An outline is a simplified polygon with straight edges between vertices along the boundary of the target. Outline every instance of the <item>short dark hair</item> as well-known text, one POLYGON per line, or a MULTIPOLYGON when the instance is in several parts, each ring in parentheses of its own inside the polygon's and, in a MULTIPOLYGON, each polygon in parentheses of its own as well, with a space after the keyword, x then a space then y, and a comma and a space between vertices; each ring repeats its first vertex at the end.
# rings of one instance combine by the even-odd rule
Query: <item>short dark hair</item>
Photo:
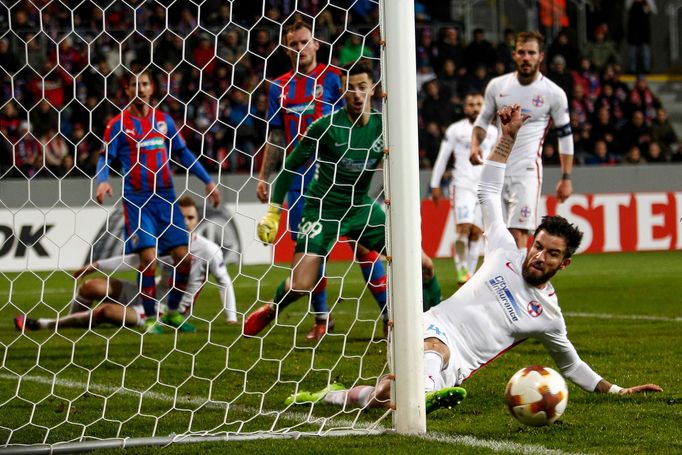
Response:
POLYGON ((366 73, 370 80, 374 81, 373 72, 373 66, 371 61, 365 58, 364 58, 357 61, 346 64, 343 68, 344 72, 342 73, 347 76, 351 76, 366 73))
POLYGON ((147 75, 150 81, 150 82, 154 83, 153 75, 149 68, 145 68, 136 73, 127 71, 121 76, 121 80, 122 84, 125 89, 130 86, 131 82, 135 81, 143 75, 147 75))
POLYGON ((301 29, 306 29, 313 33, 312 26, 308 23, 300 19, 299 19, 286 27, 282 36, 282 42, 286 43, 286 38, 289 33, 293 33, 301 29))
POLYGON ((177 202, 179 206, 184 208, 188 207, 192 207, 197 208, 197 205, 195 200, 191 196, 187 195, 180 197, 177 202))
POLYGON ((566 251, 564 256, 566 259, 571 257, 580 245, 583 235, 583 233, 573 224, 560 215, 556 215, 554 216, 543 216, 542 221, 535 231, 534 237, 537 237, 540 232, 544 231, 551 235, 561 237, 566 241, 567 246, 566 251))
POLYGON ((517 34, 515 42, 515 47, 518 47, 519 44, 531 41, 537 41, 538 45, 540 51, 543 51, 545 40, 544 36, 540 33, 535 31, 525 31, 517 34))

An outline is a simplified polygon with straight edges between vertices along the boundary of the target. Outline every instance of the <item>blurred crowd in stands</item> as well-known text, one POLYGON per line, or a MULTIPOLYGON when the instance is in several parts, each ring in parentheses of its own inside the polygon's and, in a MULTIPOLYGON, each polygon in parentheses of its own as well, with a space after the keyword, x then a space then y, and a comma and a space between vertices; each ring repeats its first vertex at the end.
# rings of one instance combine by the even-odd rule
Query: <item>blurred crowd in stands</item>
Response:
MULTIPOLYGON (((310 0, 265 1, 265 16, 261 16, 262 2, 242 2, 233 6, 223 1, 209 0, 199 6, 178 0, 165 8, 161 3, 129 0, 136 9, 116 1, 104 12, 90 2, 82 2, 72 11, 59 2, 36 0, 19 2, 13 9, 0 11, 0 23, 11 23, 13 28, 0 39, 0 176, 94 176, 105 124, 127 104, 120 82, 122 71, 136 71, 151 64, 156 80, 156 104, 173 116, 188 144, 211 172, 256 173, 267 129, 267 82, 290 69, 290 62, 279 42, 282 23, 288 22, 299 12, 304 20, 315 17, 315 36, 322 44, 317 59, 340 67, 362 56, 377 58, 381 49, 376 4, 370 0, 348 1, 345 8, 310 0)), ((611 38, 606 22, 597 25, 588 45, 578 50, 569 28, 561 31, 546 46, 544 74, 563 88, 569 97, 578 165, 682 161, 677 136, 661 103, 648 87, 646 76, 640 75, 631 86, 622 81, 619 44, 611 38)), ((468 92, 483 92, 489 79, 514 69, 512 57, 515 30, 506 30, 498 43, 489 42, 484 29, 476 29, 467 43, 459 25, 451 21, 432 25, 432 16, 441 14, 442 1, 417 1, 417 76, 419 87, 419 152, 421 168, 430 168, 435 159, 445 128, 462 117, 462 100, 468 92)), ((629 50, 642 73, 650 69, 650 48, 634 47, 628 35, 629 50)), ((544 144, 543 159, 547 165, 559 164, 555 141, 550 134, 544 144)), ((646 6, 652 1, 633 0, 630 10, 646 6)))

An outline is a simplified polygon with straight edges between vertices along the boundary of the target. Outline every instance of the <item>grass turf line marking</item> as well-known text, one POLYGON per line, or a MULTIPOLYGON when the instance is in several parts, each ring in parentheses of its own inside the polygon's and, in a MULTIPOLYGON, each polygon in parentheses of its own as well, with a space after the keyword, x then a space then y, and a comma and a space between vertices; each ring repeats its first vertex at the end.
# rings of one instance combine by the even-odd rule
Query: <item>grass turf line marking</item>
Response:
POLYGON ((654 321, 677 322, 682 322, 682 317, 651 316, 649 315, 619 315, 603 313, 577 312, 567 312, 563 315, 571 317, 580 317, 601 319, 622 320, 635 320, 654 321))
MULTIPOLYGON (((225 410, 227 403, 223 401, 213 401, 206 397, 197 397, 186 399, 181 397, 177 398, 173 395, 150 391, 145 392, 129 388, 107 386, 99 384, 59 379, 53 380, 49 377, 32 375, 18 376, 23 381, 68 388, 106 395, 117 393, 137 398, 141 395, 145 398, 159 401, 172 403, 180 409, 186 409, 182 405, 192 405, 200 407, 225 410)), ((297 421, 297 425, 302 423, 311 424, 322 424, 326 429, 329 421, 335 425, 349 428, 374 429, 381 426, 381 422, 364 422, 331 416, 327 417, 314 417, 309 413, 285 410, 280 411, 276 410, 261 409, 253 407, 230 405, 230 409, 251 414, 269 415, 274 413, 281 414, 277 419, 297 421)), ((0 375, 0 379, 16 380, 17 376, 4 373, 0 375)), ((199 409, 189 410, 193 412, 199 409)))
POLYGON ((425 433, 427 434, 416 436, 422 439, 438 442, 442 442, 450 444, 486 448, 498 452, 509 452, 525 454, 556 455, 585 455, 575 452, 567 452, 538 445, 522 444, 508 441, 488 439, 480 439, 472 436, 464 435, 453 436, 440 433, 425 433))
MULTIPOLYGON (((62 387, 110 395, 116 393, 120 393, 135 397, 142 395, 146 398, 179 404, 189 404, 218 409, 225 409, 225 402, 212 402, 206 397, 197 397, 188 399, 176 398, 172 395, 149 391, 144 393, 133 389, 114 387, 91 383, 87 384, 82 382, 58 379, 54 381, 47 377, 31 375, 22 376, 20 380, 62 387)), ((457 445, 486 448, 496 451, 546 455, 583 455, 548 448, 538 445, 521 444, 512 442, 487 439, 481 439, 470 436, 453 436, 436 433, 429 433, 417 436, 422 439, 457 445)), ((342 425, 349 428, 375 429, 377 422, 367 423, 333 417, 324 417, 314 418, 308 413, 279 411, 239 406, 231 406, 239 411, 251 414, 255 412, 266 414, 275 412, 284 413, 284 419, 289 419, 310 424, 332 422, 336 425, 342 425)), ((8 374, 0 374, 0 379, 14 380, 18 377, 8 374)))

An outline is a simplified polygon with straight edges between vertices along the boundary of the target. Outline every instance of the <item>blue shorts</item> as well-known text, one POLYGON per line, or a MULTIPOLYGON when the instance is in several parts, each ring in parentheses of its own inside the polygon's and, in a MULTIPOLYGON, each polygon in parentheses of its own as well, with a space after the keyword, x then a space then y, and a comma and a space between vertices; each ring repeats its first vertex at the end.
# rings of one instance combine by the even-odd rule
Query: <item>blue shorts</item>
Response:
POLYGON ((301 189, 305 192, 313 178, 315 174, 315 163, 306 170, 306 165, 298 169, 296 174, 292 180, 287 196, 288 208, 288 225, 292 240, 296 241, 299 228, 302 219, 305 199, 302 195, 301 189), (303 185, 301 185, 301 175, 303 175, 303 185))
POLYGON ((122 203, 124 214, 125 250, 126 254, 134 253, 150 247, 155 248, 159 255, 165 254, 177 246, 188 245, 189 235, 179 205, 175 202, 175 195, 166 195, 162 197, 155 194, 150 196, 125 195, 122 203))

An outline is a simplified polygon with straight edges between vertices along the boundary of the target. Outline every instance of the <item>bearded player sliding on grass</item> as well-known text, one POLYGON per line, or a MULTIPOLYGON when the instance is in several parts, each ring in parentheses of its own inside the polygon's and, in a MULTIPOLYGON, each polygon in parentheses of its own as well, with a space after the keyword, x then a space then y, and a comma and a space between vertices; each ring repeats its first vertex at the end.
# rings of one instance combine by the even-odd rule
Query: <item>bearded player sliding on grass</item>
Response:
MULTIPOLYGON (((382 114, 371 110, 370 98, 375 93, 371 66, 361 61, 347 68, 345 100, 345 107, 314 122, 286 161, 284 169, 276 179, 269 212, 258 225, 258 235, 263 242, 271 243, 275 240, 282 203, 296 170, 311 157, 316 157, 317 172, 305 195, 305 204, 295 251, 292 277, 280 283, 272 302, 265 305, 247 317, 244 326, 244 335, 255 336, 276 318, 277 313, 314 288, 318 279, 318 271, 321 263, 341 236, 345 236, 374 251, 383 251, 385 246, 385 213, 367 194, 374 173, 383 160, 382 114)), ((425 301, 435 304, 440 300, 440 291, 430 259, 423 254, 425 301)))
MULTIPOLYGON (((476 371, 519 343, 531 337, 539 339, 557 364, 565 377, 588 392, 624 394, 663 391, 658 385, 648 384, 622 388, 603 379, 581 360, 567 336, 565 324, 555 291, 548 279, 570 264, 572 255, 579 245, 583 233, 560 216, 545 217, 535 232, 533 242, 527 254, 518 251, 514 238, 504 225, 500 195, 503 186, 506 163, 519 131, 527 117, 522 117, 519 104, 501 109, 498 114, 502 124, 502 135, 483 168, 478 194, 483 213, 486 241, 485 261, 473 277, 451 297, 424 314, 424 370, 427 413, 442 407, 451 407, 466 397, 466 391, 458 386, 476 371)), ((391 376, 383 376, 375 386, 358 386, 348 390, 336 383, 316 393, 300 392, 289 397, 286 402, 299 404, 321 401, 332 404, 365 407, 390 407, 391 376)))

